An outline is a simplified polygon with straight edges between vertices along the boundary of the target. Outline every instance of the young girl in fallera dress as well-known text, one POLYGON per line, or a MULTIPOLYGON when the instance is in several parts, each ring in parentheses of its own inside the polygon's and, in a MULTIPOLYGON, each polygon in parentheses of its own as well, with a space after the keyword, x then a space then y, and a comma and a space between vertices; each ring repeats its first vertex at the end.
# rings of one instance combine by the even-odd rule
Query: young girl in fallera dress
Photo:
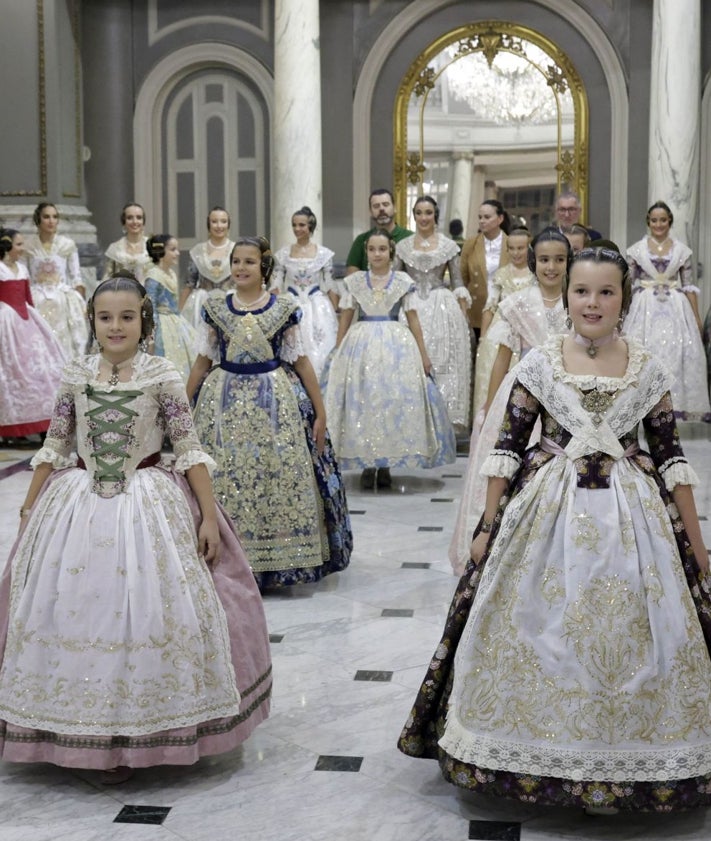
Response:
POLYGON ((85 352, 88 336, 83 283, 76 244, 68 237, 58 233, 59 215, 56 205, 43 201, 34 210, 33 221, 37 228, 37 234, 28 236, 25 241, 25 259, 29 269, 34 305, 45 320, 62 346, 67 360, 85 352))
POLYGON ((0 584, 0 651, 0 758, 11 761, 48 762, 68 767, 119 770, 104 781, 119 782, 135 768, 164 764, 192 764, 202 756, 232 750, 268 715, 271 671, 267 630, 260 597, 243 552, 226 515, 215 505, 208 471, 215 465, 199 446, 182 380, 171 363, 139 349, 153 328, 151 305, 144 288, 131 276, 118 275, 100 284, 89 305, 89 320, 101 353, 76 359, 65 368, 46 442, 31 462, 35 470, 21 512, 21 532, 0 584), (160 448, 167 434, 177 458, 172 472, 160 466, 160 448), (69 456, 76 446, 78 462, 69 456))
POLYGON ((292 215, 292 228, 297 241, 292 245, 281 248, 275 254, 275 269, 272 281, 272 290, 276 293, 284 292, 291 295, 302 311, 301 331, 307 353, 317 377, 321 376, 327 357, 335 345, 338 324, 333 304, 338 300, 332 275, 333 251, 311 240, 317 224, 317 219, 309 207, 305 206, 292 215))
POLYGON ((534 239, 528 251, 529 269, 535 274, 536 282, 508 296, 500 301, 497 313, 499 317, 489 328, 486 335, 488 341, 497 348, 490 376, 486 403, 482 411, 485 415, 483 422, 474 426, 470 443, 470 451, 461 498, 449 551, 449 556, 455 573, 460 576, 469 557, 469 547, 472 532, 484 508, 487 482, 481 475, 481 467, 496 439, 505 413, 507 396, 514 374, 509 370, 514 356, 522 358, 533 348, 542 345, 549 336, 566 331, 566 316, 562 301, 562 290, 572 255, 572 249, 567 239, 557 228, 549 227, 540 232, 534 239))
POLYGON ((489 478, 485 512, 470 548, 471 558, 454 597, 443 635, 399 742, 400 749, 413 756, 438 758, 445 779, 473 791, 542 804, 583 807, 591 811, 684 809, 711 803, 711 602, 707 583, 708 561, 691 489, 697 478, 684 457, 675 426, 669 374, 635 340, 622 338, 617 331, 631 298, 627 264, 616 251, 598 248, 582 250, 573 261, 566 296, 573 331, 532 350, 517 367, 500 436, 483 469, 489 478), (542 421, 541 443, 525 449, 537 417, 542 421), (639 449, 638 425, 642 423, 651 453, 639 449))
POLYGON ((290 296, 270 294, 266 289, 275 263, 265 238, 238 238, 232 253, 233 292, 214 291, 207 299, 198 344, 199 352, 188 383, 188 394, 195 399, 195 423, 200 440, 217 463, 214 480, 216 494, 234 520, 260 589, 312 582, 347 566, 353 542, 343 486, 326 430, 326 417, 318 384, 299 332, 300 311, 290 296))
POLYGON ((34 307, 27 268, 21 261, 24 253, 23 235, 18 231, 13 229, 0 229, 0 360, 0 438, 11 444, 16 443, 15 439, 47 431, 65 359, 63 349, 47 324, 34 307))
POLYGON ((161 234, 150 237, 147 242, 147 251, 152 261, 151 266, 145 270, 145 287, 153 306, 155 325, 152 350, 154 354, 169 359, 179 371, 186 383, 195 357, 196 330, 178 310, 178 281, 175 269, 179 262, 180 252, 177 239, 169 234, 161 234))
POLYGON ((190 257, 184 286, 180 293, 179 307, 182 315, 197 329, 202 322, 201 311, 210 291, 221 288, 225 293, 232 283, 230 258, 234 242, 228 237, 231 221, 229 213, 223 207, 215 206, 210 210, 207 220, 208 239, 193 246, 189 253, 190 257))
POLYGON ((366 251, 370 267, 368 271, 355 273, 346 278, 340 304, 342 311, 336 348, 327 377, 326 400, 331 432, 339 462, 344 469, 362 469, 361 483, 365 488, 390 487, 390 467, 432 467, 452 462, 456 457, 453 431, 442 395, 429 375, 432 366, 426 350, 414 301, 415 284, 406 274, 394 271, 391 265, 395 253, 394 244, 387 231, 377 230, 366 239, 366 251), (408 327, 397 321, 401 307, 406 312, 408 327))

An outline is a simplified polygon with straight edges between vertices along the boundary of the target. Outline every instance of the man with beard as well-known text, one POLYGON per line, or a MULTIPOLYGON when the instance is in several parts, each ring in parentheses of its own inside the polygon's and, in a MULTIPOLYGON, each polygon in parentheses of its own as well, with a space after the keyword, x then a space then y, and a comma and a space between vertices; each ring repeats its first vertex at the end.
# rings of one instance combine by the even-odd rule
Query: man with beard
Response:
POLYGON ((394 221, 396 212, 392 193, 383 187, 372 191, 369 197, 369 204, 371 216, 374 223, 374 227, 356 237, 350 249, 347 259, 347 267, 346 274, 349 275, 357 271, 364 271, 368 269, 365 245, 366 240, 374 229, 384 229, 389 233, 394 242, 398 241, 412 235, 414 231, 398 226, 394 221))

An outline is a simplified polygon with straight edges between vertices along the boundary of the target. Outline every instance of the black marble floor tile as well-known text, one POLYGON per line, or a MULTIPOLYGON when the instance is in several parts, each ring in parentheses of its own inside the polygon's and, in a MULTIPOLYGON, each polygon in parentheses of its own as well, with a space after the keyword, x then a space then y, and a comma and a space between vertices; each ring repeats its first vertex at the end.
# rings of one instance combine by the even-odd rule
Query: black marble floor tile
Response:
POLYGON ((172 807, 147 806, 135 805, 125 805, 113 821, 119 823, 143 824, 158 825, 162 824, 172 807))
POLYGON ((447 479, 456 479, 463 478, 463 474, 457 474, 452 473, 448 474, 442 474, 442 478, 447 479))
POLYGON ((443 527, 441 526, 418 526, 418 532, 443 532, 443 527))
POLYGON ((432 503, 451 503, 455 500, 452 498, 433 498, 429 501, 432 503))
POLYGON ((363 515, 367 514, 365 510, 355 510, 349 509, 349 514, 352 515, 363 515))
POLYGON ((707 521, 708 519, 709 518, 705 515, 698 515, 698 520, 701 521, 707 521))
POLYGON ((362 670, 358 670, 355 675, 354 680, 360 681, 387 682, 391 681, 393 673, 392 671, 362 670))
POLYGON ((472 820, 469 823, 469 833, 468 838, 472 841, 519 841, 521 824, 498 821, 472 820))
POLYGON ((394 608, 386 608, 381 611, 381 617, 412 617, 414 614, 414 609, 394 608))
POLYGON ((284 638, 284 634, 269 634, 269 642, 273 644, 276 644, 281 642, 284 638))
POLYGON ((404 562, 400 565, 402 569, 429 569, 432 565, 428 562, 404 562))
POLYGON ((314 770, 319 771, 332 771, 355 772, 359 771, 364 757, 354 756, 333 756, 321 755, 318 759, 314 770))

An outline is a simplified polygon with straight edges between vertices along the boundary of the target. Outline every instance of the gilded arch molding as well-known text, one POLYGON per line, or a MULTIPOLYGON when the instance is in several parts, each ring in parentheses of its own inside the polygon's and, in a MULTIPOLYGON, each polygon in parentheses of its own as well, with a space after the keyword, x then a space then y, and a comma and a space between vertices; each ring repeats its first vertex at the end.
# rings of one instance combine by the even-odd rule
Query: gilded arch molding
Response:
POLYGON ((431 65, 434 59, 448 47, 456 46, 456 58, 477 53, 483 54, 490 66, 498 53, 507 53, 525 57, 523 49, 526 43, 533 44, 545 53, 552 62, 546 67, 537 67, 558 102, 558 92, 570 90, 574 108, 574 133, 572 150, 562 148, 559 122, 557 146, 557 174, 558 188, 565 184, 579 195, 584 212, 587 208, 588 188, 589 111, 587 96, 583 82, 569 57, 552 41, 543 34, 523 25, 505 21, 488 20, 466 24, 441 35, 427 46, 410 66, 398 89, 394 113, 393 134, 394 190, 397 207, 403 210, 407 204, 407 185, 421 183, 425 169, 422 126, 417 142, 408 146, 407 125, 408 107, 413 94, 420 100, 422 109, 429 93, 434 87, 439 75, 431 65))

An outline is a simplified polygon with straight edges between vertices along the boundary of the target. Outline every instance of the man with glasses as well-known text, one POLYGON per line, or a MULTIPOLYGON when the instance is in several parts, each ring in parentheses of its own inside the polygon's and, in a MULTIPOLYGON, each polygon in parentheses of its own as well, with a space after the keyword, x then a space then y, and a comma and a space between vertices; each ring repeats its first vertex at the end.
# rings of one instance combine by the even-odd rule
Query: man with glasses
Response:
MULTIPOLYGON (((557 224, 561 233, 565 234, 569 233, 574 225, 580 225, 579 221, 581 210, 581 206, 579 196, 571 191, 565 191, 558 197, 556 205, 556 214, 557 224)), ((598 231, 584 225, 588 233, 589 240, 594 241, 602 238, 602 234, 598 231)))

